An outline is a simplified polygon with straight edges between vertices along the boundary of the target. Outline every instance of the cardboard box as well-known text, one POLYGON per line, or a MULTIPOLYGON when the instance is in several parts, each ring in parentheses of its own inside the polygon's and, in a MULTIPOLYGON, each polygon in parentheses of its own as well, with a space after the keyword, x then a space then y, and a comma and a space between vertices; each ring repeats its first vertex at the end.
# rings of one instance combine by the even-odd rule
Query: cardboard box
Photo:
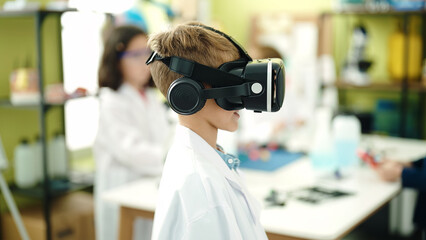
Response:
MULTIPOLYGON (((76 192, 57 199, 53 202, 51 209, 52 239, 55 240, 86 240, 95 239, 94 218, 94 207, 93 198, 91 194, 80 192, 76 192)), ((43 207, 39 206, 24 209, 20 209, 21 215, 25 226, 29 235, 32 240, 46 240, 46 226, 42 208, 43 207)), ((20 237, 13 219, 10 214, 3 214, 1 224, 2 222, 2 239, 7 240, 19 240, 20 237)))

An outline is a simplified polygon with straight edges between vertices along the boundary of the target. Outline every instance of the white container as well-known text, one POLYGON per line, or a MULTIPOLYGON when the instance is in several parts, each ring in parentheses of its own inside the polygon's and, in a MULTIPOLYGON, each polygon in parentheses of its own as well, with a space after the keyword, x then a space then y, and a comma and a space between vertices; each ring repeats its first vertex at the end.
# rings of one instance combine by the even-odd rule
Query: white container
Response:
POLYGON ((36 164, 36 159, 34 155, 33 147, 28 144, 28 141, 24 140, 15 148, 14 153, 14 164, 15 182, 18 187, 23 188, 29 188, 35 186, 37 183, 35 168, 36 164))
POLYGON ((355 167, 359 165, 359 160, 356 154, 356 150, 359 144, 361 136, 361 126, 360 122, 356 116, 350 115, 340 115, 335 117, 332 124, 333 134, 333 144, 335 155, 336 155, 338 168, 341 170, 350 169, 355 167))
POLYGON ((1 136, 0 137, 0 171, 8 168, 8 162, 4 148, 4 145, 3 147, 1 136))
POLYGON ((67 178, 68 176, 68 152, 65 141, 65 136, 61 135, 56 135, 49 143, 49 173, 51 177, 63 178, 67 178))
POLYGON ((336 168, 336 163, 333 150, 331 130, 331 126, 332 112, 331 108, 327 107, 321 107, 316 110, 315 117, 315 129, 313 138, 314 138, 313 144, 309 154, 312 164, 313 168, 316 170, 325 171, 325 173, 332 173, 336 168))
POLYGON ((55 170, 56 152, 54 138, 48 142, 47 150, 48 152, 48 158, 47 156, 48 162, 48 174, 50 178, 54 178, 56 175, 55 170))
POLYGON ((36 141, 32 144, 33 157, 35 161, 34 162, 35 165, 33 169, 35 174, 36 182, 41 182, 44 180, 43 175, 43 162, 42 149, 42 145, 40 137, 36 137, 36 141))

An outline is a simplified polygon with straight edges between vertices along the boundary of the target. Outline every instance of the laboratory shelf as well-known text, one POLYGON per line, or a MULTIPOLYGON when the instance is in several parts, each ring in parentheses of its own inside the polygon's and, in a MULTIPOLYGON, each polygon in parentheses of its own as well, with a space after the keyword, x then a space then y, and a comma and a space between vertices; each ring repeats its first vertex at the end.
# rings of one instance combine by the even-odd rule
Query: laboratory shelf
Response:
MULTIPOLYGON (((398 100, 399 110, 398 136, 403 137, 408 137, 408 129, 407 125, 409 121, 408 111, 413 105, 409 100, 409 95, 417 94, 416 108, 418 108, 419 120, 416 129, 420 133, 422 138, 425 138, 424 125, 426 114, 424 113, 426 100, 426 86, 417 79, 414 83, 406 74, 400 82, 396 82, 391 79, 380 79, 370 84, 363 86, 359 86, 346 83, 343 79, 339 78, 334 85, 339 91, 339 97, 340 105, 344 107, 347 100, 347 92, 360 91, 373 93, 377 92, 395 94, 399 95, 398 100)), ((421 22, 421 29, 420 33, 423 44, 425 44, 426 27, 424 27, 426 23, 426 10, 422 9, 410 11, 399 11, 395 10, 391 7, 387 10, 371 10, 365 7, 358 10, 352 10, 332 11, 326 12, 321 15, 320 25, 325 27, 325 24, 334 22, 330 20, 337 18, 343 21, 349 28, 353 22, 353 17, 358 18, 357 21, 361 22, 373 18, 379 19, 382 18, 397 18, 401 23, 402 31, 404 36, 408 36, 410 27, 415 17, 419 18, 421 22)), ((409 42, 404 45, 404 54, 403 64, 404 73, 408 73, 408 49, 410 49, 410 44, 409 42)), ((426 57, 426 48, 423 48, 422 59, 426 57)), ((374 31, 374 27, 371 27, 370 31, 374 31)))
POLYGON ((368 10, 350 10, 352 11, 345 10, 341 11, 327 12, 323 13, 323 15, 345 15, 364 16, 374 16, 378 17, 383 16, 394 16, 415 15, 424 15, 426 14, 426 10, 422 10, 404 11, 398 11, 391 9, 389 10, 384 11, 368 10))
MULTIPOLYGON (((402 83, 389 83, 384 82, 380 83, 374 83, 366 85, 355 85, 347 83, 343 81, 339 81, 335 83, 335 85, 338 89, 349 90, 356 90, 377 91, 381 91, 400 92, 402 89, 402 83)), ((407 87, 408 91, 419 92, 425 92, 426 90, 426 86, 425 86, 420 83, 409 83, 407 87)))
POLYGON ((69 9, 59 10, 50 10, 44 9, 24 10, 0 10, 0 17, 33 17, 37 15, 38 14, 46 15, 55 14, 61 14, 65 12, 74 11, 76 11, 76 9, 72 8, 67 8, 69 9))
POLYGON ((39 104, 29 104, 17 105, 13 105, 9 99, 0 99, 0 107, 5 108, 23 109, 30 110, 38 110, 40 106, 39 104))
MULTIPOLYGON (((64 179, 54 179, 50 181, 50 197, 58 197, 63 195, 69 193, 82 190, 91 189, 93 186, 93 184, 74 183, 64 179)), ((43 199, 45 190, 43 184, 39 184, 34 187, 28 188, 20 188, 15 185, 10 186, 12 192, 15 194, 27 197, 39 199, 43 199)))
MULTIPOLYGON (((34 110, 39 110, 40 108, 40 103, 24 104, 20 105, 16 105, 12 104, 9 98, 0 98, 0 107, 5 108, 19 109, 34 110)), ((97 97, 94 95, 88 95, 86 96, 79 97, 75 98, 72 98, 68 99, 61 103, 43 103, 43 106, 46 108, 44 109, 48 109, 52 107, 62 107, 68 102, 73 100, 86 98, 93 97, 97 97)))
MULTIPOLYGON (((51 203, 53 197, 68 193, 74 191, 90 188, 91 184, 78 184, 65 180, 50 179, 47 173, 47 146, 47 115, 50 108, 55 107, 63 107, 65 103, 51 104, 41 101, 31 104, 17 106, 12 104, 7 96, 0 96, 0 108, 18 109, 27 110, 37 110, 39 121, 38 131, 42 148, 41 149, 43 164, 43 177, 44 181, 35 187, 27 189, 21 189, 15 186, 12 186, 14 193, 32 197, 40 198, 42 201, 44 222, 46 223, 45 231, 46 240, 53 239, 52 233, 51 210, 51 203)), ((50 9, 37 9, 33 10, 7 11, 0 11, 0 18, 18 19, 23 17, 35 19, 32 26, 34 35, 33 39, 28 39, 28 41, 34 40, 36 56, 36 63, 34 67, 37 71, 38 77, 38 86, 45 86, 45 61, 43 61, 45 52, 42 47, 45 36, 42 32, 42 28, 50 27, 57 30, 57 35, 54 40, 58 41, 58 60, 59 66, 58 70, 60 75, 58 79, 59 83, 63 83, 62 40, 62 34, 61 16, 66 12, 73 12, 77 9, 48 10, 50 9), (54 25, 45 25, 46 19, 50 16, 59 16, 52 18, 54 25)), ((41 99, 45 99, 44 87, 39 90, 41 99)), ((19 31, 21 29, 13 29, 12 27, 11 32, 19 31)), ((65 113, 62 110, 62 115, 65 113)), ((63 130, 65 133, 65 126, 63 130)))

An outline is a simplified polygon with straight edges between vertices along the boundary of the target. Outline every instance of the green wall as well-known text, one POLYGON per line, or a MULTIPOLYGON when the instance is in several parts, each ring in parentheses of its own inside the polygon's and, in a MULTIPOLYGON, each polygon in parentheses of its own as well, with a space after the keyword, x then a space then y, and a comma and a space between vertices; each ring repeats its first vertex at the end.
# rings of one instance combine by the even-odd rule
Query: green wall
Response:
POLYGON ((249 33, 252 16, 262 13, 293 13, 308 14, 306 13, 317 14, 331 10, 333 0, 300 0, 296 1, 290 0, 266 0, 262 1, 256 0, 235 0, 231 1, 223 0, 211 0, 212 11, 211 16, 213 21, 219 23, 223 30, 231 35, 245 47, 248 42, 249 33))

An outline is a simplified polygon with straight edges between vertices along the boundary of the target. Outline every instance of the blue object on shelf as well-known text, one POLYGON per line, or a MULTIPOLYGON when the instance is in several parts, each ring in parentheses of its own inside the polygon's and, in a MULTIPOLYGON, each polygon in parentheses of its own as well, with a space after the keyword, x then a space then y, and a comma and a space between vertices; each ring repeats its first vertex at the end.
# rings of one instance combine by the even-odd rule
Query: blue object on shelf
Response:
POLYGON ((304 155, 301 153, 296 153, 290 152, 283 150, 276 150, 274 151, 270 151, 270 158, 265 161, 258 159, 254 160, 250 160, 246 151, 239 151, 238 156, 240 160, 240 167, 242 168, 258 170, 271 172, 276 170, 297 160, 304 155))
POLYGON ((140 10, 136 8, 132 8, 123 13, 125 20, 127 24, 131 24, 137 26, 143 30, 143 31, 148 32, 148 26, 145 18, 140 10))
MULTIPOLYGON (((374 131, 381 133, 385 133, 392 136, 400 136, 399 128, 401 123, 399 122, 402 120, 400 114, 400 106, 398 102, 391 100, 379 99, 376 104, 376 109, 374 113, 374 131)), ((405 119, 405 125, 404 130, 405 137, 412 138, 418 138, 421 136, 421 132, 419 129, 419 121, 418 113, 419 105, 415 101, 409 100, 406 105, 405 116, 403 116, 405 119)))
POLYGON ((411 11, 420 10, 424 8, 425 2, 424 0, 390 0, 389 2, 393 9, 394 9, 397 11, 411 11))
POLYGON ((392 136, 398 136, 398 126, 400 120, 399 117, 399 107, 397 102, 391 100, 379 99, 376 104, 376 109, 374 113, 374 130, 379 132, 383 132, 388 134, 392 136))

